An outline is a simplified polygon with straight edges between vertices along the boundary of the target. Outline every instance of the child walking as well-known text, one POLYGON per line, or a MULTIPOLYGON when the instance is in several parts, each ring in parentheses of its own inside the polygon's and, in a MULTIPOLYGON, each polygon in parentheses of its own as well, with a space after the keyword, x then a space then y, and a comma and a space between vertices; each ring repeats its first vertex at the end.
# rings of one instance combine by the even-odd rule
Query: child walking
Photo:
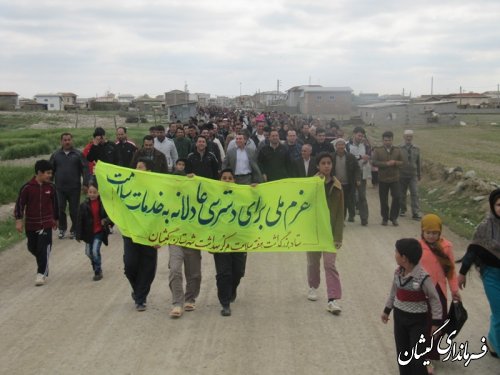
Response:
POLYGON ((110 221, 101 202, 96 181, 89 182, 86 200, 80 206, 78 216, 76 232, 76 238, 78 242, 82 241, 86 242, 85 251, 91 262, 94 273, 93 280, 98 281, 103 279, 101 255, 100 249, 102 244, 108 245, 108 238, 110 221))
MULTIPOLYGON (((328 252, 307 252, 307 273, 309 289, 307 298, 311 301, 315 301, 318 299, 317 292, 320 282, 320 263, 322 255, 325 273, 326 285, 328 302, 326 307, 327 311, 335 315, 339 315, 342 310, 337 301, 341 299, 342 295, 340 276, 336 266, 336 253, 328 252)), ((316 159, 317 166, 319 173, 316 175, 324 177, 325 190, 328 207, 330 214, 330 220, 331 228, 336 249, 338 250, 342 247, 344 220, 343 192, 340 181, 333 176, 333 155, 327 152, 319 153, 316 159)))
POLYGON ((416 359, 412 358, 413 348, 418 347, 418 353, 422 353, 426 350, 422 348, 429 342, 427 324, 428 305, 430 308, 433 320, 431 333, 435 331, 442 318, 442 307, 435 286, 428 274, 419 263, 422 256, 422 249, 418 240, 411 238, 403 238, 396 242, 395 260, 398 266, 395 272, 390 294, 381 317, 383 323, 388 323, 390 311, 394 308, 394 334, 398 359, 411 360, 405 364, 398 360, 399 370, 400 375, 428 374, 423 357, 416 359), (417 345, 422 334, 427 337, 425 343, 417 345))
POLYGON ((16 203, 14 212, 16 221, 16 230, 21 234, 23 229, 23 217, 28 249, 35 257, 37 262, 37 273, 35 283, 36 286, 44 285, 49 273, 48 261, 51 250, 52 240, 52 229, 56 230, 58 225, 58 207, 55 187, 52 183, 53 166, 48 160, 38 160, 35 164, 35 176, 21 187, 16 203))

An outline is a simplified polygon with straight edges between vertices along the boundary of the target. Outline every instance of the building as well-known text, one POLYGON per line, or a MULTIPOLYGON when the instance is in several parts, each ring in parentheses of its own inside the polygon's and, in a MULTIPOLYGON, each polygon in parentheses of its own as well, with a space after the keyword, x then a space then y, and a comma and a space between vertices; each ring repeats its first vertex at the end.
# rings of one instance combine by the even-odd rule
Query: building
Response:
POLYGON ((171 105, 183 104, 189 102, 189 93, 185 91, 177 90, 173 90, 165 93, 165 106, 167 107, 171 105))
POLYGON ((129 94, 119 94, 117 97, 119 103, 121 103, 128 104, 132 102, 135 98, 133 95, 129 94))
POLYGON ((203 107, 208 105, 210 100, 210 94, 204 93, 195 93, 193 94, 189 94, 189 101, 194 101, 198 102, 198 105, 203 107))
POLYGON ((305 115, 319 115, 340 117, 345 116, 351 116, 353 104, 352 99, 352 89, 348 87, 305 87, 299 97, 299 112, 305 115))
POLYGON ((457 110, 457 102, 448 100, 450 101, 420 102, 385 102, 358 106, 359 115, 365 124, 379 126, 402 126, 423 125, 431 123, 440 123, 451 124, 455 122, 455 114, 457 110))
POLYGON ((300 99, 303 94, 303 89, 311 87, 311 88, 318 87, 322 87, 319 85, 305 85, 301 86, 297 86, 293 87, 287 91, 286 103, 288 107, 294 107, 298 109, 299 109, 299 105, 300 99))
POLYGON ((187 122, 190 117, 196 117, 197 111, 198 102, 194 101, 189 102, 181 104, 171 105, 167 107, 167 118, 171 121, 176 121, 180 120, 182 122, 187 122))
POLYGON ((63 109, 65 110, 72 109, 76 109, 77 106, 76 105, 77 95, 73 93, 57 93, 62 97, 63 105, 63 109))
POLYGON ((286 93, 280 92, 275 90, 273 91, 269 91, 261 92, 254 94, 254 98, 256 102, 256 103, 260 104, 264 106, 271 106, 281 104, 285 101, 287 97, 286 93))
POLYGON ((470 92, 471 93, 463 93, 447 95, 446 97, 448 100, 452 100, 456 101, 459 107, 474 107, 479 108, 483 106, 487 106, 490 100, 489 96, 482 94, 470 92))
POLYGON ((17 93, 13 92, 0 92, 0 110, 14 110, 19 107, 19 97, 17 93))
POLYGON ((61 95, 62 94, 37 94, 34 98, 37 104, 43 104, 45 109, 49 111, 60 111, 64 109, 63 104, 63 99, 61 95))
POLYGON ((496 108, 500 108, 500 91, 487 91, 482 94, 489 97, 489 106, 492 107, 496 108))

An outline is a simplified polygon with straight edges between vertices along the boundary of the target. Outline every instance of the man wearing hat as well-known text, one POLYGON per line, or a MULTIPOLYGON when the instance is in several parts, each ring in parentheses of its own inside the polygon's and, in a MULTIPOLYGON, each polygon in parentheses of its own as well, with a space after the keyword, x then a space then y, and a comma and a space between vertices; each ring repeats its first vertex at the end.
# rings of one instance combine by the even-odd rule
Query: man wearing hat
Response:
POLYGON ((405 130, 403 135, 404 143, 400 146, 403 159, 403 163, 400 170, 400 185, 401 189, 400 210, 400 216, 405 216, 407 209, 407 194, 408 188, 410 192, 412 216, 413 220, 420 220, 421 217, 420 212, 417 184, 421 177, 420 153, 420 149, 412 143, 414 134, 413 130, 405 130))

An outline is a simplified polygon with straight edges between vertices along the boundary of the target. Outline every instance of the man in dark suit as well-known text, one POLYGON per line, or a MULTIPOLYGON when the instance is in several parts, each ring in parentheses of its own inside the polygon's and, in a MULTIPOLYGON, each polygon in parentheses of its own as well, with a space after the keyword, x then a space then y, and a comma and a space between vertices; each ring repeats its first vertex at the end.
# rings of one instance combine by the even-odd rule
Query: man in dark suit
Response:
POLYGON ((301 150, 301 158, 294 161, 294 165, 295 169, 294 177, 310 177, 316 175, 317 171, 316 163, 313 157, 311 157, 312 151, 312 146, 309 144, 303 144, 301 150))
POLYGON ((230 168, 233 172, 236 184, 245 184, 258 183, 262 182, 262 175, 259 167, 257 163, 257 157, 256 153, 252 148, 246 147, 247 140, 246 136, 247 132, 242 131, 236 135, 235 141, 237 147, 230 149, 227 153, 223 163, 222 169, 230 168))

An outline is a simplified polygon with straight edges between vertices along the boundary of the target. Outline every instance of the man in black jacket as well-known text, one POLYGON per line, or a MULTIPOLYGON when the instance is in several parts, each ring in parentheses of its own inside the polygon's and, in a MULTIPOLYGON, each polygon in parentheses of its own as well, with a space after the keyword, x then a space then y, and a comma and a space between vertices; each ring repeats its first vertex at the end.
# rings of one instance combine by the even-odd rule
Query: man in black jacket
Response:
POLYGON ((70 239, 75 238, 75 226, 77 218, 80 195, 83 180, 84 190, 88 186, 89 176, 88 164, 81 152, 73 147, 73 141, 72 134, 68 133, 63 133, 60 138, 61 148, 53 153, 50 160, 53 166, 53 171, 59 208, 59 239, 64 239, 67 229, 66 203, 69 207, 69 213, 71 220, 70 235, 70 239))
POLYGON ((102 127, 98 127, 94 130, 93 137, 93 143, 87 155, 87 160, 90 162, 96 162, 100 160, 107 163, 116 164, 115 151, 115 145, 111 142, 106 139, 105 135, 105 131, 102 127))
POLYGON ((127 129, 124 127, 118 127, 116 131, 115 154, 115 164, 119 166, 130 167, 131 162, 134 155, 137 150, 137 146, 132 142, 128 140, 127 135, 127 129))
POLYGON ((361 174, 359 165, 355 157, 351 154, 346 152, 346 141, 341 138, 337 138, 334 142, 335 153, 333 159, 333 173, 341 183, 344 194, 344 219, 348 211, 348 222, 354 222, 355 212, 355 186, 360 186, 361 174))
POLYGON ((186 168, 185 167, 186 174, 195 174, 195 175, 212 179, 218 179, 218 175, 219 165, 217 158, 212 152, 208 151, 207 146, 207 139, 201 135, 196 138, 195 150, 188 155, 187 159, 186 168))

